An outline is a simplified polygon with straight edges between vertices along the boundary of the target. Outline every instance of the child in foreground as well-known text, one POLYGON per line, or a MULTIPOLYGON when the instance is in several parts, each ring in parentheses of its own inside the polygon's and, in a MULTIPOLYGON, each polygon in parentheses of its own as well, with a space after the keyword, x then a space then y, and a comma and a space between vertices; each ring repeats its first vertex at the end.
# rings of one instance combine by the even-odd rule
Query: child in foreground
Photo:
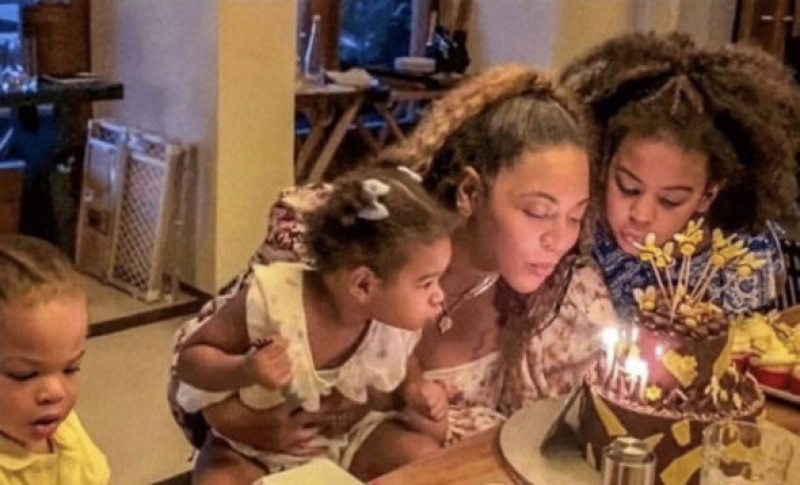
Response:
POLYGON ((89 438, 73 410, 79 391, 78 373, 84 353, 87 330, 87 307, 85 294, 70 263, 57 249, 42 241, 24 236, 0 236, 0 485, 40 484, 81 485, 108 484, 110 475, 105 457, 89 438))

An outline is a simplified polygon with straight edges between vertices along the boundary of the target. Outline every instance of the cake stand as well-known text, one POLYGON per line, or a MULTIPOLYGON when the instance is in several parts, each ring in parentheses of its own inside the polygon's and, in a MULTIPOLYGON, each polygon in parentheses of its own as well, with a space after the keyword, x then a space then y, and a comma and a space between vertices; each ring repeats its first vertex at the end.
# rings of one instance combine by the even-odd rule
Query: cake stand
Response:
POLYGON ((539 401, 516 412, 502 426, 499 439, 500 451, 507 465, 517 478, 531 485, 544 485, 599 484, 601 480, 600 474, 586 462, 580 450, 574 431, 574 424, 577 418, 577 406, 573 406, 575 395, 559 399, 539 401))

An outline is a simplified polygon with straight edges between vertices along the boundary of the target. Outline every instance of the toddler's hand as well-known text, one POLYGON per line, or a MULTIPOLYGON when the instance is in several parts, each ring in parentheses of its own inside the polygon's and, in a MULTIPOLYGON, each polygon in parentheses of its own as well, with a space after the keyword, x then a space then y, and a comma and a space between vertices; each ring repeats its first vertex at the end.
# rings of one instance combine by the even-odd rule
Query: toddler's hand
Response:
POLYGON ((423 379, 422 380, 408 383, 405 388, 404 397, 408 405, 424 416, 436 421, 442 421, 446 416, 448 405, 447 394, 441 384, 423 379))
POLYGON ((245 370, 251 381, 268 389, 280 389, 289 384, 293 376, 291 362, 286 350, 288 343, 284 338, 277 336, 265 344, 253 346, 246 355, 244 363, 245 370))

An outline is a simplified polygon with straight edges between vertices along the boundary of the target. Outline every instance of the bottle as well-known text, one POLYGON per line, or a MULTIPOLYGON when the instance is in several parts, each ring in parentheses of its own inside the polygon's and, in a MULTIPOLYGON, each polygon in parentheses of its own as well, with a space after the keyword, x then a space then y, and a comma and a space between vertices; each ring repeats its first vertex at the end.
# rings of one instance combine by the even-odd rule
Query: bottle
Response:
POLYGON ((320 29, 321 19, 319 14, 315 14, 312 19, 312 24, 303 61, 303 74, 305 79, 309 84, 319 86, 324 85, 324 70, 323 61, 322 42, 320 29))
POLYGON ((305 54, 307 32, 299 32, 297 38, 297 43, 295 57, 295 86, 299 88, 304 84, 304 74, 303 61, 305 54))
POLYGON ((619 437, 603 449, 601 471, 603 485, 653 485, 655 481, 655 457, 643 441, 632 437, 619 437))

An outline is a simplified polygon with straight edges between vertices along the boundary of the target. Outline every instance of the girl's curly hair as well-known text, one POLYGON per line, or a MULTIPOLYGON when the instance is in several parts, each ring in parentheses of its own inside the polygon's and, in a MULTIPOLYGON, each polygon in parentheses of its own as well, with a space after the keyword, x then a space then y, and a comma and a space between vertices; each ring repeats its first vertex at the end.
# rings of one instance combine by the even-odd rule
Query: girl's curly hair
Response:
POLYGON ((317 269, 322 272, 365 265, 382 277, 391 277, 393 273, 407 262, 411 243, 430 244, 443 237, 449 237, 457 222, 457 218, 426 192, 417 179, 398 169, 382 168, 368 168, 353 171, 343 175, 332 182, 333 188, 325 204, 307 215, 308 230, 306 240, 310 254, 317 269), (386 216, 377 220, 366 218, 358 213, 366 210, 375 209, 376 203, 387 210, 386 216), (386 193, 374 195, 368 191, 368 184, 379 184, 387 189, 386 193))
POLYGON ((560 76, 564 85, 574 90, 591 108, 597 124, 601 141, 600 173, 604 178, 611 158, 624 137, 630 135, 664 138, 676 142, 685 149, 709 154, 709 183, 720 183, 721 190, 709 213, 710 224, 728 231, 759 231, 769 219, 787 223, 795 220, 797 215, 796 157, 800 148, 800 94, 790 72, 775 58, 755 47, 733 44, 714 50, 697 47, 686 35, 629 34, 607 41, 566 67, 560 76))
MULTIPOLYGON (((409 138, 380 155, 377 163, 397 163, 409 166, 423 175, 425 187, 450 209, 454 210, 457 185, 464 168, 471 167, 480 175, 487 191, 491 189, 494 178, 502 169, 512 167, 523 153, 563 145, 572 145, 586 150, 590 157, 596 142, 586 109, 571 92, 560 87, 543 73, 518 64, 507 64, 494 67, 466 80, 434 104, 409 138)), ((514 305, 501 304, 502 324, 501 349, 511 371, 518 368, 517 361, 522 357, 526 342, 553 319, 564 296, 575 266, 581 256, 589 254, 591 233, 597 210, 591 207, 583 221, 578 245, 562 258, 548 279, 532 295, 517 295, 501 299, 514 305)), ((498 290, 506 296, 514 292, 501 282, 498 290)))

